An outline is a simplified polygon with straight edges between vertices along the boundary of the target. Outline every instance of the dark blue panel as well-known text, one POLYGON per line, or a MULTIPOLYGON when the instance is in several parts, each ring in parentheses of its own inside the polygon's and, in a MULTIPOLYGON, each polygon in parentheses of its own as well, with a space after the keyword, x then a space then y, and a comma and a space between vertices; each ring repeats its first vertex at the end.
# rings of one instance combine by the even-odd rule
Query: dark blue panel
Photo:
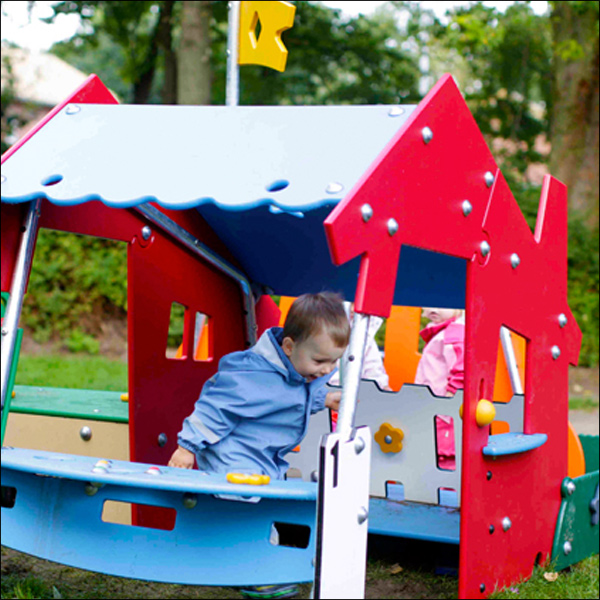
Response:
MULTIPOLYGON (((346 299, 353 300, 355 292, 360 258, 338 267, 332 264, 323 226, 323 222, 336 203, 332 203, 307 212, 286 213, 272 207, 262 206, 244 211, 225 211, 210 203, 197 209, 233 253, 251 280, 271 288, 275 294, 295 296, 308 292, 331 290, 342 293, 346 299)), ((406 246, 401 251, 394 301, 395 305, 461 307, 465 306, 466 260, 406 246)))

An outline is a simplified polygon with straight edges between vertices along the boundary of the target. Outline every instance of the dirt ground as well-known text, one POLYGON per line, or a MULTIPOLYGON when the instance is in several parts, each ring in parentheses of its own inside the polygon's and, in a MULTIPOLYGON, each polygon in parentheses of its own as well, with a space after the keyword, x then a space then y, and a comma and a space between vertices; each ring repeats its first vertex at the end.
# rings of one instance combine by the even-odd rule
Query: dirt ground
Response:
POLYGON ((571 367, 569 373, 569 397, 588 399, 595 401, 596 407, 594 411, 569 410, 569 419, 578 434, 599 435, 599 413, 598 409, 599 391, 599 368, 581 368, 571 367))

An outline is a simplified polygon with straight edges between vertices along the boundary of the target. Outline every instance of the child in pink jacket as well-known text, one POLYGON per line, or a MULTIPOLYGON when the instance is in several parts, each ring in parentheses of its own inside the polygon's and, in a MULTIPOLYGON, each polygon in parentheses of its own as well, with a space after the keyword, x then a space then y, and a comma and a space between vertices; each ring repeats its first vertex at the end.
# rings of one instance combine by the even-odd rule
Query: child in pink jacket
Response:
MULTIPOLYGON (((423 316, 431 321, 420 333, 426 344, 423 350, 415 378, 415 384, 428 385, 432 393, 438 396, 453 396, 457 389, 464 389, 464 347, 465 331, 464 314, 462 310, 434 308, 423 308, 423 316)), ((453 424, 450 418, 439 414, 436 419, 438 454, 438 466, 443 469, 455 469, 455 450, 453 424)))

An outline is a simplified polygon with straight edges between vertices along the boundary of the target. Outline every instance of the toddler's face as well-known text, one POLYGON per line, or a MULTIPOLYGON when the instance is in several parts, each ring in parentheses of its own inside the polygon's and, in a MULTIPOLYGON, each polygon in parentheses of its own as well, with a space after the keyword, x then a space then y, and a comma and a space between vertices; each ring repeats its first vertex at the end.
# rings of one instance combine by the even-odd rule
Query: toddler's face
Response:
POLYGON ((422 308, 423 316, 428 319, 434 323, 441 323, 450 319, 456 315, 455 309, 433 308, 427 307, 422 308))
POLYGON ((344 353, 345 347, 336 346, 327 332, 322 331, 318 334, 312 336, 301 342, 297 343, 288 337, 283 339, 282 348, 292 363, 297 372, 308 380, 309 382, 332 372, 335 367, 337 362, 344 353))

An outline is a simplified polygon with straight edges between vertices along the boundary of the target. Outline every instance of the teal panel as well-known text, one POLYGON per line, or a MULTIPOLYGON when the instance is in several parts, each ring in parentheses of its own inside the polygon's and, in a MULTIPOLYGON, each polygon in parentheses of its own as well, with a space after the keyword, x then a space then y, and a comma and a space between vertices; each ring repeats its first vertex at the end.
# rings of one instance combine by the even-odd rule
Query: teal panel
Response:
POLYGON ((599 453, 600 448, 599 443, 599 436, 589 435, 581 435, 579 436, 585 456, 586 472, 587 473, 599 470, 600 466, 599 453))

